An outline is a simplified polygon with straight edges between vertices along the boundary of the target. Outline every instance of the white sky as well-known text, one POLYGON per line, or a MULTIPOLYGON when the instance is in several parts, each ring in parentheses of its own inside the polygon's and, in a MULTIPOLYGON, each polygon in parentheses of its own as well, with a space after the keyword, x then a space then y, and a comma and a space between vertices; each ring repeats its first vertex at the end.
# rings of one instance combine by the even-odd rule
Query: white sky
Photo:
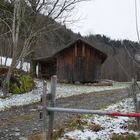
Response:
MULTIPOLYGON (((89 2, 84 2, 80 4, 77 8, 79 10, 78 15, 76 10, 75 15, 77 17, 79 17, 79 15, 83 15, 81 17, 82 20, 74 24, 76 25, 70 27, 75 32, 79 32, 83 35, 94 34, 102 34, 107 35, 107 36, 112 38, 113 39, 128 39, 137 41, 136 29, 135 22, 135 0, 92 0, 89 2)), ((138 20, 139 30, 140 28, 140 0, 137 0, 138 4, 138 20)))

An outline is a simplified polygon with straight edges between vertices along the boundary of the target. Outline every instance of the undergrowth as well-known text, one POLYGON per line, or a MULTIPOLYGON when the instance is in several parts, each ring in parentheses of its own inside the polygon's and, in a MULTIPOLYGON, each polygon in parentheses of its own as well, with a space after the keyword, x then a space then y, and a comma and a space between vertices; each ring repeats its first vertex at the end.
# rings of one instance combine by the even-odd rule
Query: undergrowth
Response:
POLYGON ((139 138, 133 134, 123 134, 125 135, 121 134, 114 134, 111 138, 111 140, 139 140, 139 138))

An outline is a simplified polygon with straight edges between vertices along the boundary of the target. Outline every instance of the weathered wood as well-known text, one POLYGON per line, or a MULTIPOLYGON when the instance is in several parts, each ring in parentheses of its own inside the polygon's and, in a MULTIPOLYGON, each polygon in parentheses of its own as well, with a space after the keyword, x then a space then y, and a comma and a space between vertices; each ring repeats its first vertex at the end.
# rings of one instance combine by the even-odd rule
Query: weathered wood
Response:
MULTIPOLYGON (((140 114, 140 92, 137 96, 137 112, 139 112, 140 114)), ((138 129, 139 131, 140 129, 140 118, 137 118, 137 121, 138 125, 137 123, 138 129)))
POLYGON ((71 82, 76 82, 78 81, 83 83, 88 82, 95 82, 100 80, 101 78, 101 61, 102 61, 100 57, 98 57, 98 54, 96 54, 95 50, 87 45, 81 42, 82 43, 78 43, 74 44, 74 47, 72 47, 66 50, 57 57, 57 72, 58 78, 60 81, 71 82))
POLYGON ((136 84, 136 79, 134 77, 132 80, 132 95, 135 108, 135 112, 137 112, 137 100, 136 90, 136 86, 135 82, 136 84))
MULTIPOLYGON (((57 77, 56 76, 52 76, 51 79, 51 95, 50 106, 52 107, 56 106, 55 105, 56 96, 55 98, 56 95, 56 91, 57 77)), ((48 112, 49 117, 48 130, 48 140, 52 140, 53 135, 53 131, 54 119, 54 112, 48 112)))
MULTIPOLYGON (((138 112, 139 113, 140 112, 140 90, 137 83, 137 79, 135 78, 132 79, 132 97, 133 97, 134 106, 135 106, 135 112, 138 112), (137 91, 137 89, 139 90, 137 91), (139 92, 138 91, 139 91, 139 92)), ((138 128, 138 130, 140 130, 140 118, 136 118, 136 121, 137 121, 137 128, 138 128)))
POLYGON ((75 44, 75 58, 77 55, 77 44, 75 44))
POLYGON ((85 81, 85 61, 84 57, 78 57, 75 59, 74 68, 74 78, 73 76, 74 81, 82 82, 85 81))
POLYGON ((50 76, 53 74, 57 74, 59 81, 71 82, 75 82, 78 81, 83 83, 90 82, 95 82, 101 79, 101 65, 107 57, 103 52, 101 52, 82 40, 79 39, 68 47, 59 52, 57 55, 55 55, 56 62, 54 63, 53 58, 48 61, 44 61, 44 64, 42 61, 42 67, 41 71, 48 76, 50 76), (52 61, 51 62, 51 63, 48 62, 52 61), (52 72, 55 71, 55 73, 52 72))
POLYGON ((47 102, 47 85, 46 81, 43 81, 43 95, 41 97, 43 108, 42 112, 43 122, 43 140, 47 140, 47 136, 46 131, 47 125, 46 127, 47 123, 47 114, 46 110, 47 102))
POLYGON ((85 44, 83 42, 82 49, 82 55, 84 58, 85 54, 85 44))
POLYGON ((45 77, 49 79, 51 79, 49 78, 53 75, 56 75, 56 62, 53 58, 53 60, 51 60, 43 62, 39 62, 39 74, 43 76, 41 77, 45 77))

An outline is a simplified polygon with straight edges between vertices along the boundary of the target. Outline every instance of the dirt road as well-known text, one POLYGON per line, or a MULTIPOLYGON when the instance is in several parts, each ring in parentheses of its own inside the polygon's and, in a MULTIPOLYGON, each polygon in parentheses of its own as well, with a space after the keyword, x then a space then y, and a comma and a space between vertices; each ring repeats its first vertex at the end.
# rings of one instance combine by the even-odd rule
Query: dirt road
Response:
MULTIPOLYGON (((42 130, 42 120, 39 119, 39 112, 37 111, 40 106, 40 103, 36 103, 38 104, 35 104, 18 108, 13 108, 9 110, 2 112, 0 112, 0 140, 27 140, 30 135, 35 132, 41 132, 42 130)), ((58 99, 56 102, 56 106, 59 107, 72 107, 77 108, 94 109, 98 109, 115 102, 128 96, 128 90, 126 89, 123 89, 119 90, 115 90, 111 91, 99 92, 87 94, 83 94, 81 95, 64 98, 58 99)), ((56 113, 55 116, 56 121, 55 124, 57 124, 63 122, 63 121, 68 119, 74 115, 74 114, 56 113)))

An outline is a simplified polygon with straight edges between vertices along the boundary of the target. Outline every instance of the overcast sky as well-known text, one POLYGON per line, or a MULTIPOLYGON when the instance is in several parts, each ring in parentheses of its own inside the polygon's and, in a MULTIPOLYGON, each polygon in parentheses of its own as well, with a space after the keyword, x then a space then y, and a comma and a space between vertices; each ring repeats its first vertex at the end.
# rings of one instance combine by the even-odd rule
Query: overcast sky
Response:
MULTIPOLYGON (((81 15, 81 19, 80 21, 75 23, 76 26, 73 26, 71 27, 73 31, 78 32, 79 32, 83 35, 94 34, 102 34, 107 35, 107 36, 112 38, 113 39, 128 39, 137 41, 136 29, 135 22, 135 0, 92 0, 89 2, 84 2, 80 4, 77 8, 79 10, 79 14, 75 13, 75 14, 77 18, 80 14, 81 15)), ((139 1, 137 7, 138 5, 138 19, 139 23, 138 24, 140 30, 140 0, 136 0, 139 1)))

